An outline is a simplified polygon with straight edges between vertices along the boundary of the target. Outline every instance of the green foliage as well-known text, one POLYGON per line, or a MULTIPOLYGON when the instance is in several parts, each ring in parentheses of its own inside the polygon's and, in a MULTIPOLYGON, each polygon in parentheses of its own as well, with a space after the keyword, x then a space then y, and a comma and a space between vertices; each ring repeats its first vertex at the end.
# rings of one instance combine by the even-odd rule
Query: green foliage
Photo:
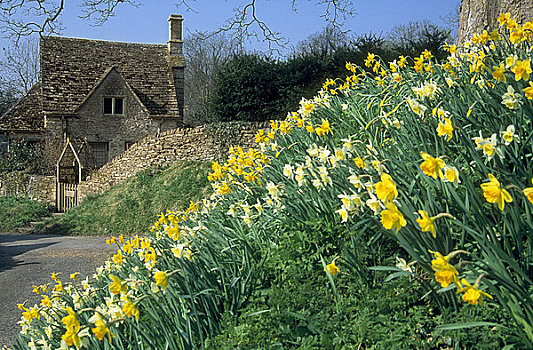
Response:
POLYGON ((51 208, 47 204, 24 198, 16 197, 0 197, 0 232, 11 232, 18 228, 23 227, 33 221, 38 221, 42 218, 47 216, 51 213, 51 208))
POLYGON ((228 61, 222 70, 218 72, 215 82, 215 89, 213 103, 215 113, 220 121, 238 120, 243 121, 258 121, 267 120, 278 113, 281 101, 279 88, 277 67, 274 61, 257 54, 236 55, 228 61))
POLYGON ((6 173, 16 171, 25 171, 31 173, 37 172, 43 157, 42 147, 38 144, 30 144, 24 140, 15 140, 10 143, 9 151, 1 155, 0 156, 0 173, 6 173))
POLYGON ((109 235, 144 233, 156 216, 167 210, 175 210, 187 208, 191 200, 196 201, 203 197, 207 190, 207 179, 205 174, 208 168, 207 164, 199 162, 180 162, 167 169, 147 169, 136 176, 100 195, 89 197, 78 206, 70 210, 60 217, 54 219, 46 225, 45 232, 49 233, 79 235, 109 235))
POLYGON ((427 48, 438 58, 444 58, 446 54, 442 47, 449 38, 449 32, 426 21, 422 23, 413 23, 406 27, 399 28, 387 38, 370 33, 351 38, 327 28, 322 32, 299 44, 299 48, 286 59, 275 60, 256 53, 239 53, 228 59, 225 65, 219 67, 213 85, 211 100, 211 107, 216 121, 262 121, 283 119, 289 111, 296 110, 301 97, 310 98, 319 90, 326 79, 344 78, 346 61, 362 66, 369 51, 378 55, 385 61, 393 60, 397 53, 414 57, 419 55, 427 48))
POLYGON ((237 320, 225 316, 222 334, 207 339, 206 349, 278 349, 290 348, 313 349, 341 349, 353 347, 364 349, 400 349, 415 348, 419 349, 464 348, 492 349, 501 347, 517 340, 509 336, 510 330, 504 327, 480 327, 469 329, 438 331, 435 326, 457 322, 483 321, 489 319, 509 326, 509 320, 502 316, 496 304, 486 304, 482 309, 464 305, 458 312, 435 309, 424 295, 427 291, 420 283, 406 277, 384 283, 385 274, 378 273, 372 287, 361 283, 355 276, 346 271, 346 264, 339 262, 341 273, 334 278, 340 297, 336 299, 316 256, 294 253, 300 247, 294 242, 276 250, 271 256, 286 262, 283 264, 266 262, 265 268, 269 273, 265 285, 270 287, 259 290, 237 320))

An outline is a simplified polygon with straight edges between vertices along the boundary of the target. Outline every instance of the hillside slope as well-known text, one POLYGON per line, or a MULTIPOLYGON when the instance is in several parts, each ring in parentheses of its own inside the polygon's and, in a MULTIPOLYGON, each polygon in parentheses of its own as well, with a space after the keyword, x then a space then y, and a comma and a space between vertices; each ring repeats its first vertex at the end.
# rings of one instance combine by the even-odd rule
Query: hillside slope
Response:
POLYGON ((183 161, 166 168, 156 170, 150 169, 144 171, 132 178, 100 195, 88 197, 81 205, 50 221, 42 228, 40 232, 55 234, 88 235, 126 234, 145 233, 159 213, 169 210, 185 209, 189 204, 191 200, 196 201, 203 197, 208 190, 208 183, 206 174, 209 167, 207 163, 192 161, 183 161))

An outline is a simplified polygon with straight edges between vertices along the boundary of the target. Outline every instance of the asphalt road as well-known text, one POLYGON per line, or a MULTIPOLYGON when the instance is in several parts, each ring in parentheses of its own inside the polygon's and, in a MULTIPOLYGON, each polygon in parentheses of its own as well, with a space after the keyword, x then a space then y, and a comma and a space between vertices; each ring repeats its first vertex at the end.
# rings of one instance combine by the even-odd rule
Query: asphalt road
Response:
POLYGON ((40 302, 40 297, 32 292, 32 285, 37 285, 54 282, 49 278, 52 272, 58 273, 62 281, 69 280, 70 273, 81 272, 81 278, 93 274, 94 269, 110 257, 115 248, 105 245, 105 237, 84 237, 20 234, 0 234, 0 348, 6 345, 9 349, 11 343, 15 342, 20 327, 17 323, 20 319, 21 313, 16 304, 28 301, 26 305, 33 305, 40 302))

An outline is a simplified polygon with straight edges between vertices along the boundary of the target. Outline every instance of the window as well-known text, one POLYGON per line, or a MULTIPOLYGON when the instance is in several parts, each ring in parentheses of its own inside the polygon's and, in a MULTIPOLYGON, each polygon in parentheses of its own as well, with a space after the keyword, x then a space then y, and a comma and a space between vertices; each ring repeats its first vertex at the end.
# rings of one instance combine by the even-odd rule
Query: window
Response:
POLYGON ((123 98, 113 97, 105 97, 103 103, 103 110, 104 114, 109 115, 123 115, 124 113, 124 100, 123 98))
POLYGON ((90 142, 89 144, 91 148, 93 157, 97 166, 97 167, 101 167, 108 162, 108 143, 106 142, 90 142))

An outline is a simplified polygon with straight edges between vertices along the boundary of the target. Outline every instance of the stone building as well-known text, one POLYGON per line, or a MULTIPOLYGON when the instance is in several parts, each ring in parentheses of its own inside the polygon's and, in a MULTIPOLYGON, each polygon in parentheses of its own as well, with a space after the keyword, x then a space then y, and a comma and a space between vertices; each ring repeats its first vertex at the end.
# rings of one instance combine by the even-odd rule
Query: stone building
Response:
POLYGON ((41 142, 48 139, 73 140, 90 144, 96 165, 101 166, 121 153, 135 142, 151 134, 183 126, 184 57, 182 51, 182 16, 172 14, 169 18, 169 38, 167 45, 126 43, 59 37, 45 37, 40 40, 40 81, 8 111, 0 119, 0 152, 5 151, 14 139, 25 139, 29 142, 41 142))

